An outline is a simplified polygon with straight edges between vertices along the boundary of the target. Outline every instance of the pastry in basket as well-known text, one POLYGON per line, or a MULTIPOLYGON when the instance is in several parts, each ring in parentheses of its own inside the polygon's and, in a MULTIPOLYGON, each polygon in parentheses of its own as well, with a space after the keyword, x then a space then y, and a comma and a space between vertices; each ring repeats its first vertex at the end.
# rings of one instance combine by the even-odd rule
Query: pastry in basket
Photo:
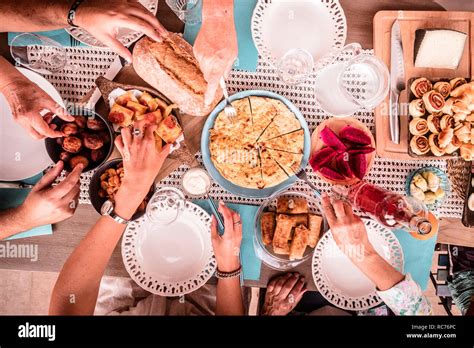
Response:
POLYGON ((290 249, 289 260, 297 260, 302 258, 308 244, 309 238, 309 232, 308 228, 303 225, 299 225, 295 228, 293 237, 291 242, 290 249))
POLYGON ((304 137, 304 131, 295 115, 283 102, 271 98, 251 96, 231 102, 237 112, 236 117, 231 120, 225 115, 225 111, 220 112, 216 117, 213 128, 209 132, 209 147, 211 160, 216 168, 224 178, 233 183, 242 187, 256 189, 262 189, 279 185, 293 175, 299 168, 303 159, 304 137), (264 141, 262 137, 270 137, 272 138, 264 141))
POLYGON ((422 98, 423 95, 433 89, 432 83, 426 78, 418 78, 412 82, 410 89, 417 99, 418 98, 422 98))
POLYGON ((424 103, 426 110, 430 113, 440 112, 444 106, 445 104, 445 100, 443 96, 438 92, 434 90, 431 90, 423 95, 422 99, 424 103))
POLYGON ((322 226, 322 217, 309 212, 308 202, 303 198, 297 197, 293 198, 281 197, 277 199, 277 212, 271 211, 263 212, 260 219, 260 225, 263 244, 272 249, 275 254, 282 255, 289 255, 289 260, 297 260, 303 258, 307 247, 315 248, 320 238, 322 226))
POLYGON ((435 83, 433 87, 434 89, 435 90, 442 95, 445 99, 449 97, 452 89, 451 85, 449 82, 441 81, 436 83, 435 83))

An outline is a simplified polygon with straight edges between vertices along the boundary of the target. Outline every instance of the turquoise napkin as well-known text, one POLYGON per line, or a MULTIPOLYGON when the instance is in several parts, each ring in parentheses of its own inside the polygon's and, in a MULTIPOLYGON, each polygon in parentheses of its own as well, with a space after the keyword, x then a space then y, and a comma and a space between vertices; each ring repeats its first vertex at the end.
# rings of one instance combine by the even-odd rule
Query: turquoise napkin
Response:
MULTIPOLYGON (((0 189, 0 210, 3 210, 16 207, 20 205, 23 202, 30 191, 30 189, 0 189)), ((52 225, 44 225, 25 232, 17 234, 6 239, 9 240, 24 238, 42 235, 52 235, 52 225)), ((28 184, 35 184, 42 176, 42 174, 39 174, 34 177, 21 181, 28 184)))
MULTIPOLYGON (((261 261, 255 254, 253 243, 254 221, 256 215, 259 207, 255 206, 239 204, 226 204, 232 209, 240 214, 243 225, 242 227, 243 234, 241 248, 241 253, 242 271, 244 280, 260 280, 261 261)), ((198 205, 211 214, 212 214, 209 204, 206 200, 195 200, 194 203, 198 205)))
POLYGON ((404 273, 410 273, 412 277, 420 286, 423 291, 426 290, 432 265, 433 256, 437 238, 435 236, 428 240, 417 240, 404 230, 399 229, 393 231, 399 241, 402 247, 404 255, 404 273))
MULTIPOLYGON (((36 32, 36 34, 45 36, 57 42, 63 46, 64 47, 69 47, 71 46, 71 42, 69 33, 64 29, 60 29, 56 30, 40 32, 36 32)), ((9 32, 8 35, 8 45, 11 46, 12 40, 18 35, 23 33, 17 32, 9 32)), ((81 43, 80 42, 79 46, 86 46, 85 44, 81 43)))
MULTIPOLYGON (((258 52, 254 44, 251 32, 251 20, 257 0, 236 0, 234 3, 234 16, 238 41, 238 57, 233 69, 245 71, 256 71, 258 60, 258 52)), ((196 38, 200 30, 201 24, 191 25, 185 24, 184 39, 193 45, 196 38)))

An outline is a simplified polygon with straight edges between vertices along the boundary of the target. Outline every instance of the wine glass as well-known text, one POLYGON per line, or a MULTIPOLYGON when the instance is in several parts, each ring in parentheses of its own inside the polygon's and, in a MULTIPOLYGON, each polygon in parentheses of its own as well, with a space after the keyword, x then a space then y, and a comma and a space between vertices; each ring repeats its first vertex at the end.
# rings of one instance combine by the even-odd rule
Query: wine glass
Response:
POLYGON ((280 78, 283 82, 289 85, 297 85, 302 83, 308 79, 313 70, 314 66, 314 60, 311 54, 307 51, 303 49, 291 49, 284 54, 282 58, 278 61, 277 66, 277 71, 280 78))
POLYGON ((201 23, 202 17, 201 12, 202 4, 202 0, 166 0, 166 2, 180 20, 185 23, 191 25, 195 25, 201 23))
POLYGON ((56 73, 64 69, 67 65, 67 53, 64 47, 57 42, 45 36, 34 33, 23 33, 18 35, 12 40, 10 50, 12 56, 16 63, 41 74, 47 75, 56 73))

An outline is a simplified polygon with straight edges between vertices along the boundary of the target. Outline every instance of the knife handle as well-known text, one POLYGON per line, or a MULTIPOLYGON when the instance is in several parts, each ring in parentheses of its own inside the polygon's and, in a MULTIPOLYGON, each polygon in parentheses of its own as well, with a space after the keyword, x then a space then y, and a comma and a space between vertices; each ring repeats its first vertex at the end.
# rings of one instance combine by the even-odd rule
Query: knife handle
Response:
POLYGON ((391 91, 390 94, 390 111, 389 115, 390 127, 390 131, 391 141, 396 144, 400 144, 400 127, 399 104, 399 92, 391 91))

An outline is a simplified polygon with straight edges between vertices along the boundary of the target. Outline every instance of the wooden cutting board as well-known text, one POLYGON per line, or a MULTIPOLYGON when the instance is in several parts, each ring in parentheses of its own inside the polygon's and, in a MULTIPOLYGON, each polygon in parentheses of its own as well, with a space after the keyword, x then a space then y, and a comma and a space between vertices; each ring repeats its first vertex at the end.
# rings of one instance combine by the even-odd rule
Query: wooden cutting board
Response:
MULTIPOLYGON (((474 13, 468 12, 422 11, 379 11, 374 18, 374 49, 375 55, 383 60, 390 70, 391 38, 391 31, 393 23, 398 19, 400 23, 407 85, 411 78, 426 77, 430 79, 451 78, 457 77, 472 78, 474 73, 474 69, 472 56, 474 51, 474 13), (417 29, 450 29, 465 32, 468 36, 461 62, 457 70, 414 68, 414 49, 415 33, 417 29)), ((437 157, 411 157, 408 153, 408 92, 410 85, 402 92, 400 102, 407 106, 401 108, 400 127, 400 144, 393 144, 390 139, 389 118, 389 97, 375 109, 376 145, 377 153, 380 157, 405 160, 416 159, 422 160, 429 159, 441 159, 437 157)))
MULTIPOLYGON (((191 153, 191 154, 195 155, 200 149, 201 132, 204 124, 207 118, 205 117, 198 117, 181 114, 180 117, 180 123, 183 129, 186 145, 191 153)), ((127 65, 118 73, 114 79, 115 82, 132 85, 153 88, 139 77, 131 65, 127 65)), ((167 158, 157 178, 158 181, 166 177, 183 163, 179 160, 167 158)), ((107 107, 102 97, 96 105, 96 111, 102 115, 107 115, 107 107)), ((120 157, 119 151, 115 148, 114 151, 110 157, 110 159, 120 157)))

